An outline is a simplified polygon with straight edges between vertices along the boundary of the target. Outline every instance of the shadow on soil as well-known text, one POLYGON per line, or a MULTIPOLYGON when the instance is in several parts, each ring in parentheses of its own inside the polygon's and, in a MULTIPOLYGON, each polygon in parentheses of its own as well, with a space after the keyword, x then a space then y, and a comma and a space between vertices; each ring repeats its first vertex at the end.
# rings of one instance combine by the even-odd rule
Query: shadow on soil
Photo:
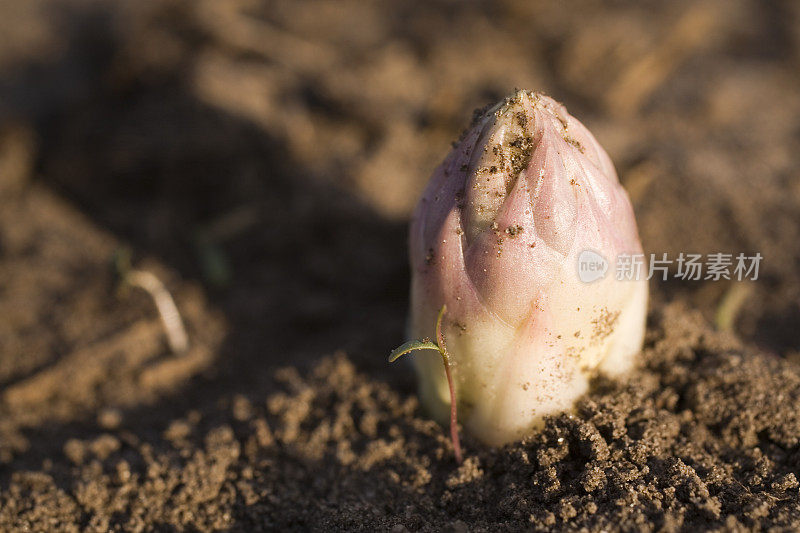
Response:
MULTIPOLYGON (((262 403, 273 387, 272 370, 282 365, 307 368, 321 357, 343 349, 360 370, 411 391, 411 373, 390 371, 384 357, 402 338, 407 307, 406 224, 387 221, 347 191, 331 183, 348 176, 315 176, 299 161, 292 161, 283 145, 254 124, 197 102, 185 85, 184 71, 147 79, 112 70, 117 45, 103 12, 65 12, 63 26, 74 31, 69 49, 55 65, 22 65, 0 89, 0 99, 10 103, 16 118, 34 123, 38 140, 37 177, 71 202, 96 223, 132 245, 135 257, 154 256, 178 271, 185 280, 199 281, 207 290, 211 305, 223 313, 230 329, 210 375, 195 378, 154 405, 125 412, 126 428, 142 437, 158 439, 158 427, 192 408, 213 412, 221 399, 240 393, 262 403)), ((66 440, 102 433, 89 412, 87 420, 24 431, 32 447, 3 468, 7 474, 23 468, 40 468, 44 458, 59 456, 66 440)))

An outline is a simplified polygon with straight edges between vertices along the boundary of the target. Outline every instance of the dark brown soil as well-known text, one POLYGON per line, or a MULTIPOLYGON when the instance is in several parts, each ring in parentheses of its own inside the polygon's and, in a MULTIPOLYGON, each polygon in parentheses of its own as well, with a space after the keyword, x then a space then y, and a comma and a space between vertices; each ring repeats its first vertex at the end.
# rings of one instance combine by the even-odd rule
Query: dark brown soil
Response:
POLYGON ((800 530, 800 207, 800 11, 794 1, 644 2, 421 1, 417 2, 192 0, 33 0, 0 3, 0 530, 116 530, 551 530, 800 530), (464 435, 465 463, 456 466, 445 430, 426 419, 416 401, 411 367, 386 365, 385 357, 403 338, 409 280, 405 246, 406 218, 433 167, 469 120, 472 110, 511 92, 515 86, 543 90, 565 103, 606 146, 634 203, 646 252, 759 252, 765 257, 756 283, 652 281, 651 317, 641 366, 626 383, 599 381, 573 414, 557 417, 523 443, 492 450, 464 435), (135 266, 157 275, 175 297, 192 344, 181 356, 171 355, 153 303, 144 292, 119 287, 111 260, 121 248, 132 248, 135 266))

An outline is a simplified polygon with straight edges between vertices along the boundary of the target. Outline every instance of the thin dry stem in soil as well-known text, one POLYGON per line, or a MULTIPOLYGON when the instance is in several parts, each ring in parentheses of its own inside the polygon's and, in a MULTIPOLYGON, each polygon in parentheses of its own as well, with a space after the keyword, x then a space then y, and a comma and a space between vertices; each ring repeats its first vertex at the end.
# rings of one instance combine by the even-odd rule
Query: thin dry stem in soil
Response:
POLYGON ((117 273, 124 284, 142 289, 151 296, 159 313, 166 335, 170 350, 177 355, 181 354, 187 351, 189 347, 189 340, 183 320, 172 296, 161 280, 154 274, 148 271, 133 269, 130 264, 130 256, 128 252, 123 251, 115 258, 117 273))

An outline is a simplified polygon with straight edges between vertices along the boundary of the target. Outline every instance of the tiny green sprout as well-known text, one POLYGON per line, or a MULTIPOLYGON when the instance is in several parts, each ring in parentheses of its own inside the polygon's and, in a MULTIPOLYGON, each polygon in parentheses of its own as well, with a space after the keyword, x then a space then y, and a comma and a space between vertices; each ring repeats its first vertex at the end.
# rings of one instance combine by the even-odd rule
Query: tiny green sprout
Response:
POLYGON ((392 351, 388 359, 389 362, 394 362, 401 356, 416 350, 426 349, 438 351, 442 358, 450 395, 450 432, 455 456, 457 463, 461 464, 462 460, 462 455, 457 425, 457 404, 454 383, 452 378, 450 357, 447 348, 444 335, 442 329, 442 321, 446 311, 446 305, 443 305, 439 311, 436 323, 436 336, 437 342, 433 342, 429 339, 415 340, 408 341, 392 351))
POLYGON ((751 296, 753 288, 752 284, 739 282, 732 285, 723 296, 717 308, 715 316, 715 323, 718 330, 731 332, 734 331, 736 320, 741 310, 747 299, 751 296))

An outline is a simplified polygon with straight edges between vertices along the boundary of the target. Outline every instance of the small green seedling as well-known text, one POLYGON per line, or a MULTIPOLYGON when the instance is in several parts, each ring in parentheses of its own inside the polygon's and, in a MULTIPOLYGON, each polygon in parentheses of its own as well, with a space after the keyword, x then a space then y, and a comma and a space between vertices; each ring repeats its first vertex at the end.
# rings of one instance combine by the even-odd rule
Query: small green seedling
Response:
POLYGON ((452 378, 450 358, 442 330, 442 321, 446 311, 446 305, 443 305, 439 312, 436 323, 436 343, 429 339, 415 340, 408 341, 391 352, 388 361, 393 362, 403 355, 413 351, 425 349, 438 351, 442 358, 450 395, 450 432, 456 460, 459 464, 462 462, 462 455, 457 425, 457 404, 454 383, 452 378))

